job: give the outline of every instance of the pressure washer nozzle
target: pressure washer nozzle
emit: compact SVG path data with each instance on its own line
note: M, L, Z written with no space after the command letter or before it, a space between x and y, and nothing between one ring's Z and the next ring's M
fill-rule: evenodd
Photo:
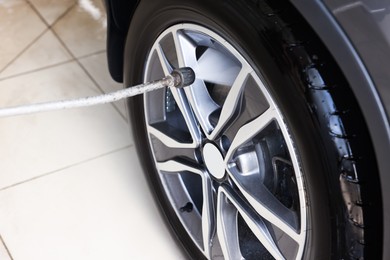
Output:
M174 85L175 87L180 88L191 85L195 80L195 74L193 70L189 67L181 67L183 68L179 68L172 71L171 76L173 77L174 81Z

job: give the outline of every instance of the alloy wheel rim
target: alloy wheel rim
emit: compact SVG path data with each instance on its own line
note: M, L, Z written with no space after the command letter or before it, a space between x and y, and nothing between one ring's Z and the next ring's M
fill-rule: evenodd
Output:
M202 26L191 24L178 24L168 28L157 38L147 58L144 77L145 81L155 80L169 74L175 68L187 66L193 68L197 77L192 85L184 89L166 89L144 94L145 116L149 142L160 181L172 207L189 236L206 257L210 259L222 256L226 259L255 259L267 257L278 259L301 259L306 241L307 217L306 198L302 175L293 143L282 115L263 82L252 67L237 50L218 34Z

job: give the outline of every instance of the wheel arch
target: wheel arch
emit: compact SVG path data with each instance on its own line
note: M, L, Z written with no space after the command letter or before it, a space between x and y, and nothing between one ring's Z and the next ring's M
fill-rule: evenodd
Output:
M106 8L107 14L107 55L109 71L111 76L115 81L119 82L123 82L123 65L124 49L127 33L130 23L131 19L136 8L140 0L104 0Z

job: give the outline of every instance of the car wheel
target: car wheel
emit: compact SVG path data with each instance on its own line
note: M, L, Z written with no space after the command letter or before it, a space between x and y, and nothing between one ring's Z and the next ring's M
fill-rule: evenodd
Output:
M177 237L194 259L293 259L358 258L376 254L378 247L368 245L367 240L379 235L370 224L380 219L380 201L375 161L367 131L359 109L347 83L325 48L301 19L292 12L283 12L287 6L268 5L264 2L240 1L142 1L135 12L126 43L124 80L126 85L159 79L177 68L187 66L195 70L196 80L189 88L158 90L130 100L129 109L138 150L144 166L144 170L164 214ZM366 175L371 174L369 182Z

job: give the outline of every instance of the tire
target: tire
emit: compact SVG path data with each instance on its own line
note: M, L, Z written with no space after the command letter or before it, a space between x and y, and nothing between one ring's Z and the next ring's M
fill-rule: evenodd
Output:
M176 0L162 1L142 0L134 13L126 43L124 78L126 86L160 78L173 68L185 65L193 67L198 79L191 87L184 90L163 90L130 99L128 105L137 149L152 190L164 216L174 235L192 259L244 258L249 259L379 259L381 254L382 220L380 189L374 153L362 113L344 77L330 55L310 28L288 3L243 0L239 1Z

